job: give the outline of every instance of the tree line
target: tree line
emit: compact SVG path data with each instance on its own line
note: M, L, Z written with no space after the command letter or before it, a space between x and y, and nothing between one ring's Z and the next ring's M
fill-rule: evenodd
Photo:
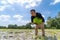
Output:
M58 15L53 18L52 17L48 17L47 23L46 27L48 28L59 29L60 29L60 12L58 12ZM54 15L53 14L53 16L54 16Z
M47 22L46 20L46 24L44 24L45 28L48 29L60 29L60 12L58 12L58 15L52 18L53 17L48 17ZM9 29L33 29L35 27L31 27L31 25L32 24L28 23L25 25L19 26L15 24L16 25L9 24L8 27L4 26L0 26L0 29L4 29L2 28Z

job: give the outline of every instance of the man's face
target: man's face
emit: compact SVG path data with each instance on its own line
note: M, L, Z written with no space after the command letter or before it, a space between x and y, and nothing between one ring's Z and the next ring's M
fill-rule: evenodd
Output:
M31 15L34 16L36 16L36 13L33 11L31 11Z

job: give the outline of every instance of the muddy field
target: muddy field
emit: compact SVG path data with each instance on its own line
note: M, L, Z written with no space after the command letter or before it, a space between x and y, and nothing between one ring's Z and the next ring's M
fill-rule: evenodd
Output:
M41 30L39 30L38 37L37 39L35 37L35 30L33 29L29 30L31 29L0 29L0 40L55 40L60 40L60 30L56 30L48 29L50 30L46 29L45 31L45 35L47 36L43 37L41 36L42 32L41 34Z

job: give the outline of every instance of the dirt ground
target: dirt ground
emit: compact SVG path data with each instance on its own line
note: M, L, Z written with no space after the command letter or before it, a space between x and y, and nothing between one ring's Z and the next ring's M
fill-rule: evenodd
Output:
M60 30L58 30L48 29L50 30L46 29L45 32L45 37L42 37L41 34L42 34L40 29L38 35L37 39L35 37L35 30L33 29L29 30L31 29L0 29L0 40L56 40L60 40Z

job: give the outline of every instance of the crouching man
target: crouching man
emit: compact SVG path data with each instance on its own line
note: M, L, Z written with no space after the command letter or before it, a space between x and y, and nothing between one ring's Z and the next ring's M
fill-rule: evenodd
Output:
M42 36L45 36L44 25L45 20L44 19L42 15L41 14L41 13L36 12L33 8L31 11L30 9L31 17L31 23L32 23L36 24L35 31L35 35L38 35L38 29L41 28L42 32Z

